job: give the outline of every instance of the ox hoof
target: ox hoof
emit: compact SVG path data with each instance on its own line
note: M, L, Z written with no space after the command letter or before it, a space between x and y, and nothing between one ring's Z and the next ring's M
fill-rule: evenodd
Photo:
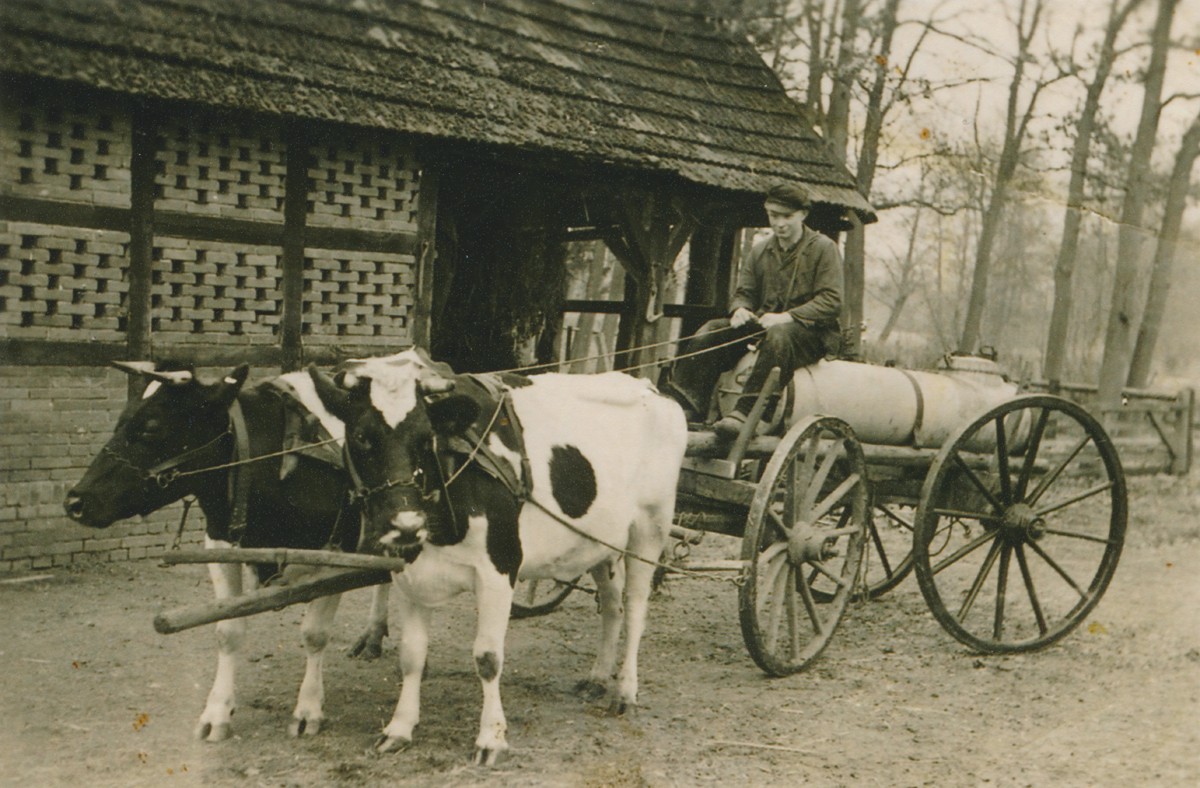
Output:
M382 657L382 638L363 635L353 644L348 653L348 657L367 660L374 660Z
M473 766L494 767L505 748L476 748L472 760Z
M616 697L611 702L608 709L608 713L612 716L619 717L631 712L635 709L635 704L631 703L620 697Z
M404 751L412 745L412 740L407 738L389 736L385 734L381 734L376 740L373 746L374 752L378 754L384 754Z
M322 720L318 718L293 718L288 729L289 735L294 738L302 736L316 736L321 730Z
M575 686L574 691L576 695L585 700L594 701L603 697L607 692L606 686L601 682L589 678L578 682Z
M195 733L196 738L205 741L213 743L223 741L231 737L231 725L227 722L214 724L207 722L202 722L197 727Z

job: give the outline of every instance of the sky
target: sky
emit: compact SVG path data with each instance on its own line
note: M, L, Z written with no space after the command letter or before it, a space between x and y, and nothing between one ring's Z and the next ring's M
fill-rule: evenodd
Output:
M975 134L998 142L1002 137L1011 64L945 35L927 38L912 72L938 83L971 82L960 87L936 92L927 100L914 102L908 119L896 114L889 123L892 133L880 155L881 166L934 148L941 143L969 143ZM1017 50L1012 20L1020 0L902 0L901 19L937 18L943 29L1005 54ZM1049 133L1047 161L1064 169L1048 177L1044 193L1022 195L1027 203L1042 202L1053 222L1045 228L1056 244L1066 189L1066 168L1073 140L1072 129L1054 129L1053 118L1071 117L1081 103L1086 85L1080 79L1065 79L1039 98L1040 127ZM1173 38L1190 41L1191 49L1174 51L1169 58L1163 97L1178 93L1200 94L1200 0L1180 0L1172 28ZM1037 51L1068 47L1081 20L1092 43L1099 43L1107 17L1108 0L1052 0L1043 33L1035 40ZM1143 86L1132 78L1148 58L1147 46L1119 58L1101 106L1119 132L1133 136L1141 110ZM1171 102L1163 112L1154 163L1165 171L1174 161L1180 138L1200 108L1200 96ZM868 234L868 257L901 255L907 242L906 217L900 212L884 211ZM1157 0L1146 0L1126 25L1121 42L1145 41L1156 17ZM904 175L882 169L877 176L874 198L878 201L906 191L915 181L915 168ZM899 30L891 61L898 65L910 50L918 28L911 26ZM1200 237L1200 205L1193 204L1184 218L1194 237ZM1185 247L1177 255L1177 268L1188 260L1200 259L1200 248ZM884 275L883 268L868 261L868 277ZM1086 60L1087 47L1077 48L1081 60ZM1200 346L1200 324L1196 324L1196 343ZM1168 304L1168 312L1180 306Z
M914 105L912 149L931 144L920 139L920 130L928 127L936 138L965 140L972 136L978 105L981 134L997 138L1002 134L1008 81L1012 73L1010 64L946 36L928 37L913 71L934 81L948 83L987 77L992 79L937 93L930 102ZM948 31L1008 54L1017 50L1012 20L1020 0L1001 0L985 3L974 0L903 0L901 8L904 19L937 18ZM1083 22L1091 42L1098 42L1107 16L1108 0L1053 0L1035 48L1043 52L1051 46L1062 49L1070 44L1076 26ZM1102 102L1102 110L1112 115L1117 130L1132 135L1141 110L1141 84L1122 84L1117 80L1145 63L1145 48L1120 58ZM1200 106L1200 97L1172 102L1161 117L1157 158L1160 164L1173 161L1173 149ZM1176 93L1200 94L1200 49L1173 52L1168 62L1164 97ZM1039 115L1069 116L1082 100L1084 84L1074 78L1057 83L1038 100ZM1200 0L1179 0L1172 31L1177 40L1190 36L1194 47L1200 48ZM1145 38L1153 23L1158 2L1146 0L1126 25L1121 41L1125 43ZM894 61L908 52L917 31L912 26L898 33ZM1066 152L1072 139L1060 132L1050 139ZM905 141L900 139L894 154L899 156ZM1080 46L1082 61L1087 49Z

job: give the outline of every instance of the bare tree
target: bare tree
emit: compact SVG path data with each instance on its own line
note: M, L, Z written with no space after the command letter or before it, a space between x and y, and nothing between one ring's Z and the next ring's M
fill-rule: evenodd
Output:
M916 249L923 209L918 206L915 210L909 226L908 240L904 256L894 265L889 264L886 260L882 261L888 272L890 288L887 295L880 298L889 305L889 313L885 323L878 336L878 341L881 345L887 342L898 321L907 301L915 291L918 283Z
M1095 72L1087 87L1083 107L1075 122L1075 136L1070 167L1071 172L1061 241L1054 269L1054 300L1048 333L1042 373L1045 380L1056 381L1061 379L1066 353L1067 328L1071 319L1073 285L1088 166L1100 100L1117 56L1116 39L1131 13L1144 0L1128 0L1119 7L1117 0L1111 0L1103 39L1096 56Z
M845 161L849 135L849 123L851 102L860 67L857 49L857 37L863 21L862 0L843 0L837 60L833 71L827 111L823 125L826 139L830 147L840 160Z
M1099 377L1099 402L1102 407L1118 406L1129 367L1139 315L1140 289L1135 286L1142 243L1148 231L1143 226L1143 215L1149 191L1150 162L1157 135L1171 26L1178 0L1159 0L1158 11L1151 38L1151 53L1145 77L1142 109L1127 172L1126 186L1121 214L1115 277Z
M1138 333L1127 383L1130 387L1144 387L1149 379L1152 359L1159 335L1171 280L1179 232L1191 182L1192 169L1200 152L1200 112L1182 139L1170 179L1163 220L1160 230L1150 282L1145 314Z
M1012 61L1013 72L1009 84L1003 142L992 180L990 195L983 215L967 312L958 346L960 352L975 352L979 343L982 318L987 298L988 279L993 246L1009 194L1010 185L1020 163L1026 138L1040 95L1051 84L1061 78L1062 74L1033 80L1024 108L1020 107L1022 94L1026 86L1026 69L1034 62L1033 40L1040 27L1046 0L1021 0L1017 17L1014 21L1017 37L1017 52Z

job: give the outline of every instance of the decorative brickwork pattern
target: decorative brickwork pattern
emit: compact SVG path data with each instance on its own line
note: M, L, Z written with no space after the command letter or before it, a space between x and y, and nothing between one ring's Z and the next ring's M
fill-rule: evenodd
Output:
M125 403L126 375L105 367L40 365L55 356L56 343L86 356L88 342L105 343L108 355L128 339L130 237L122 209L130 209L131 108L113 97L46 89L0 88L0 191L16 213L0 219L0 338L46 354L17 363L0 361L0 573L35 571L92 560L117 561L155 556L171 546L179 523L180 505L98 531L71 523L60 508L64 495L107 440ZM155 235L152 246L150 331L155 357L206 357L208 349L262 358L281 343L282 248L261 241L278 238L282 225L288 149L276 120L186 107L159 117L155 145ZM361 250L390 248L389 237L415 233L419 170L412 150L402 139L387 140L351 129L334 130L308 146L308 225L318 230L308 243L345 244L359 250L307 248L303 273L303 345L350 355L390 352L410 343L415 264L412 254ZM182 542L197 545L203 534L203 515L194 508ZM279 370L259 364L253 374L266 377ZM209 379L228 373L223 368L201 370ZM76 222L111 228L100 231L71 225Z
M158 343L176 345L206 343L272 345L278 343L280 283L279 251L277 247L236 245L183 239L157 238L155 243L151 295L151 330Z
M125 278L128 235L123 233L15 222L0 222L0 337L28 339L119 341L124 339L125 320L124 311L128 288Z
M347 227L388 232L415 232L419 172L413 152L409 148L363 136L357 139L348 135L335 144L314 145L309 162L308 225L316 227Z
M190 119L169 123L163 127L157 141L156 166L156 209L160 210L283 223L284 178L286 169L286 147L276 127L266 123L238 123L218 115L211 115L193 123Z
M304 340L306 345L343 344L395 348L411 343L411 329L408 318L412 306L415 262L411 255L322 250L309 250L304 267Z
M5 90L0 96L3 106L0 116L0 193L24 197L116 207L129 207L131 123L128 111L115 101L92 97L85 99L76 94Z

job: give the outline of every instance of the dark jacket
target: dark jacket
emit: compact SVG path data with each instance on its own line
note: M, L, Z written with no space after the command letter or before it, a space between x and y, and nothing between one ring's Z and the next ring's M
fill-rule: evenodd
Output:
M837 333L843 293L843 263L836 243L828 237L806 227L802 239L790 250L784 252L774 235L756 242L740 268L736 289L730 304L730 314L742 306L758 314L787 311L798 321L811 323L828 332Z

